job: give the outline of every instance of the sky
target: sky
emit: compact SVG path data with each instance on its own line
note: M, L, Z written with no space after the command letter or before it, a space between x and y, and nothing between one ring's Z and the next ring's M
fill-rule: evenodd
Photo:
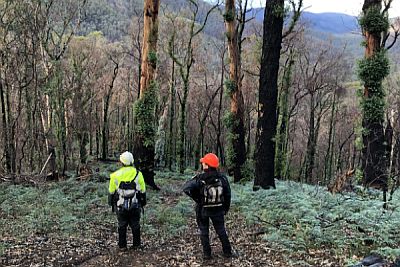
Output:
M351 15L358 16L360 13L364 0L303 0L303 5L305 10L311 12L315 13L332 12L343 13ZM391 5L392 7L389 12L390 17L396 17L400 16L400 0L394 0ZM265 6L265 0L253 0L253 7Z

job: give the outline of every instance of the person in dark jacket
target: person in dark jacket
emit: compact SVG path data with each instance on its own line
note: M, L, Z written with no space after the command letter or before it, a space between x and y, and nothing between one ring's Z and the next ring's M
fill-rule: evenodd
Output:
M229 211L231 200L231 191L229 183L226 177L220 173L217 169L219 165L219 159L214 153L207 153L200 161L202 164L203 172L185 183L183 191L196 202L196 219L200 232L200 238L203 249L203 258L207 260L211 258L211 249L209 235L209 224L211 220L222 245L223 255L228 258L232 257L232 249L225 227L225 220L224 216Z

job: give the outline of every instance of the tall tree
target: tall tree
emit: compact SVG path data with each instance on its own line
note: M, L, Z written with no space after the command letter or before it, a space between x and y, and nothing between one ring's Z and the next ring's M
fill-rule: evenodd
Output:
M362 114L362 133L363 137L362 160L362 166L365 185L374 185L385 189L387 184L384 137L384 130L383 126L384 118L385 94L382 86L382 82L389 72L389 63L386 56L385 41L382 37L388 31L389 25L387 12L393 0L385 1L385 8L382 11L382 0L365 0L362 10L362 16L360 19L360 23L365 40L365 53L364 57L359 63L359 77L363 81L364 85L361 102Z
M289 48L289 54L284 66L282 85L280 90L279 101L279 111L277 131L276 140L276 148L275 171L278 179L286 178L287 172L287 152L289 136L289 91L291 84L293 68L295 63L294 56L295 58L295 53L293 48Z
M278 85L278 77L281 46L283 34L282 34L284 18L284 0L266 0L266 4L264 16L263 29L263 39L259 90L258 117L256 139L255 162L255 172L254 189L257 190L260 186L264 189L275 188L274 174L275 142L274 138L276 133L277 121L277 117L276 113L277 107Z
M144 5L144 22L142 54L140 90L140 96L135 107L136 124L135 135L135 147L134 154L137 165L141 170L145 178L146 183L157 190L159 189L154 180L155 172L154 174L155 138L155 120L156 96L157 84L154 78L157 64L158 19L159 8L160 4L160 0L145 0Z
M175 63L172 59L172 65L170 83L169 87L170 87L169 112L169 133L168 146L167 165L169 170L172 171L172 167L175 148L175 139L173 138L174 134L174 123L175 117L176 95L176 88L175 67Z
M271 188L275 188L275 144L276 142L275 137L277 129L278 120L277 111L278 85L279 64L280 60L282 44L282 40L290 35L293 31L300 17L303 0L290 0L289 3L293 10L293 15L290 22L287 26L287 30L283 33L284 20L285 14L285 0L266 0L266 5L264 13L263 32L263 39L260 74L259 85L258 116L256 136L256 147L254 156L255 160L255 171L254 190L258 190L260 187L266 189Z
M102 160L106 160L108 155L109 131L109 112L110 102L112 98L114 85L118 74L119 68L119 63L116 61L111 57L110 56L110 60L113 62L114 66L113 70L113 74L111 78L110 84L109 84L103 99L103 117L102 138Z
M293 72L293 67L295 63L296 52L294 47L298 42L303 32L303 28L293 34L292 33L301 15L302 0L299 0L297 4L294 0L290 0L290 4L293 10L292 20L288 26L288 30L283 35L283 39L290 37L286 40L283 54L288 54L284 64L281 85L278 96L277 127L277 134L275 140L276 151L275 160L275 174L278 179L286 178L288 173L288 156L287 152L289 136L289 124L290 120L289 109L289 94Z
M227 91L231 99L230 114L228 122L230 131L229 138L230 148L228 154L228 166L234 177L234 182L238 182L243 178L241 169L246 159L245 137L244 120L244 102L241 88L242 86L241 61L241 39L244 28L247 3L247 0L244 2L244 12L241 13L241 22L237 24L236 7L235 0L226 0L225 5L225 16L226 34L228 43L229 63L229 80L225 81ZM241 1L239 1L241 8Z

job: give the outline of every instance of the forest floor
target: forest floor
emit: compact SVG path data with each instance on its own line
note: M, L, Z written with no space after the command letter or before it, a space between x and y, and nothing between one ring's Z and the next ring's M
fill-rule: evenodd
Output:
M354 212L352 208L342 205L350 205L360 212L364 210L363 205L370 206L374 211L380 203L354 197L353 202L349 202L349 196L336 197L325 193L322 189L296 184L279 184L277 190L253 193L249 185L232 185L233 199L232 207L226 218L227 231L237 257L230 259L223 258L220 243L214 230L210 231L213 254L212 260L204 261L194 215L193 202L180 191L183 184L190 174L183 176L172 173L158 173L156 182L162 187L161 191L148 190L148 203L145 214L141 219L143 247L137 250L131 249L122 253L117 247L117 222L116 217L107 205L107 188L108 182L106 176L98 180L78 181L72 178L64 181L44 184L42 188L35 186L0 184L0 266L149 266L274 266L278 267L293 266L351 266L377 248L386 246L385 250L389 256L397 251L398 243L397 237L399 221L395 210L387 219L379 212L374 215L367 209L369 221L362 218L359 224L352 219ZM377 222L395 229L386 231L394 234L385 239L378 233L373 233L370 227L377 227ZM128 245L132 243L132 238L128 229ZM372 244L365 247L366 240Z
M98 221L82 227L82 233L69 236L60 235L56 232L43 233L39 231L33 232L23 240L14 238L12 233L6 234L2 237L4 244L7 244L1 259L1 266L80 266L84 267L95 266L221 266L305 266L292 264L293 258L288 259L282 251L269 246L261 240L262 232L260 233L256 226L247 226L245 219L238 211L234 210L226 216L226 223L229 236L237 257L228 260L222 256L221 245L214 231L210 231L213 254L212 260L203 261L200 242L194 216L194 211L190 213L184 225L180 226L180 230L173 233L167 233L168 229L158 231L153 229L162 229L166 219L175 219L167 217L161 220L153 216L142 216L142 241L143 247L138 250L129 249L122 253L117 247L117 237L116 224L107 219L103 222ZM168 189L157 192L149 190L151 196L149 206L152 206L151 199L159 199L163 207L176 206L182 196L180 189L184 181L180 179L169 179L168 184ZM310 252L310 257L307 261L315 262L316 266L339 266L334 258L321 252ZM108 207L95 206L96 212L111 213ZM92 234L86 237L84 231L89 228ZM131 236L128 230L128 244L131 243Z
M156 236L146 234L146 226L143 227L143 248L136 250L130 249L126 252L119 252L115 244L112 249L104 251L99 255L82 263L80 266L84 267L109 266L145 266L149 267L164 266L188 266L192 267L199 266L272 266L292 266L285 257L282 251L270 247L264 242L260 240L261 233L257 233L258 229L246 226L245 219L241 216L239 212L232 212L227 216L226 221L227 227L232 244L237 257L231 259L227 259L222 256L222 249L218 238L214 230L210 231L210 239L213 252L213 256L211 260L203 260L202 257L200 241L193 211L188 221L187 225L182 232L177 235L165 239L161 239ZM313 253L312 257L317 266L338 266L335 262L336 260L323 253ZM178 201L177 192L163 194L161 191L163 201L169 205L175 205ZM182 181L172 180L172 187L181 188Z

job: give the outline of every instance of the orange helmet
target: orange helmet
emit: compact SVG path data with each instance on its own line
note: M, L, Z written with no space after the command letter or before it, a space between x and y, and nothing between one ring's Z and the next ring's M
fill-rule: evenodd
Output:
M202 158L200 160L201 163L204 163L213 168L218 168L219 164L219 160L217 156L216 155L212 153L208 153Z

